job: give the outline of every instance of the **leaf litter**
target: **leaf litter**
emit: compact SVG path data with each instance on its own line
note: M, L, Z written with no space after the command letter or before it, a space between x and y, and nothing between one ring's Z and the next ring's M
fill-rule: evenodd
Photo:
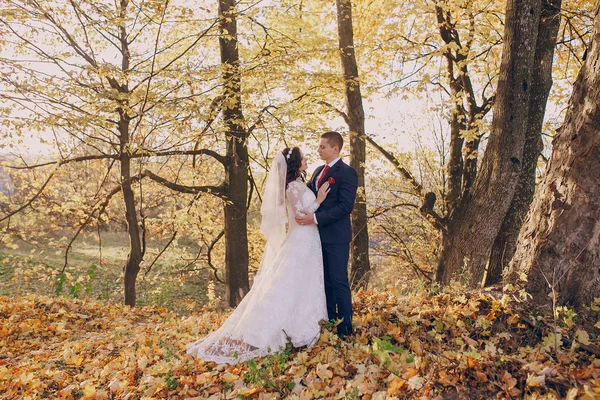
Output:
M31 295L10 298L0 297L0 399L244 399L407 399L513 399L600 399L600 328L597 320L577 321L574 312L545 316L534 311L515 294L489 290L469 291L455 285L434 296L422 292L407 297L388 292L361 291L354 296L354 336L348 342L340 341L333 331L333 324L324 324L319 341L310 349L289 347L273 355L232 366L197 360L185 354L185 345L216 329L228 315L227 311L196 307L193 316L180 315L160 307L130 307L106 303Z

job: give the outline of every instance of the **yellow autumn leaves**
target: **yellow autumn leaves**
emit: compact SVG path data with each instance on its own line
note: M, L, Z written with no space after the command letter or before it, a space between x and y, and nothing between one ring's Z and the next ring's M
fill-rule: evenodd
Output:
M448 291L432 297L423 292L404 297L387 292L361 292L354 296L356 335L348 342L341 342L333 332L324 328L317 344L312 349L297 349L233 366L217 365L185 355L185 345L217 328L227 314L197 307L190 315L178 315L164 308L152 307L131 308L111 304L35 296L0 299L0 398L13 399L22 398L99 399L118 398L223 399L241 397L260 399L360 398L365 399L423 398L440 399L451 392L466 397L516 397L593 399L600 394L600 361L578 344L594 349L600 347L597 328L570 327L549 317L538 316L541 334L536 334L524 321L529 312L507 294L501 298L481 291L455 296ZM570 346L557 339L555 331L569 340Z

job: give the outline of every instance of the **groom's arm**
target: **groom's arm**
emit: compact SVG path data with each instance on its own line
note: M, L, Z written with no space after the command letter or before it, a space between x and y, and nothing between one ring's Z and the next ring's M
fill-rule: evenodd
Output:
M336 221L349 215L352 211L356 196L358 185L358 177L356 171L352 168L348 168L346 173L339 183L339 201L335 206L327 210L322 211L320 210L315 213L316 220L319 226L326 226Z

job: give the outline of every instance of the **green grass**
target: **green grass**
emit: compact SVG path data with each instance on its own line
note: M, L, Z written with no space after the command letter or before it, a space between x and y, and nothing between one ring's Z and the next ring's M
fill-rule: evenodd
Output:
M123 269L127 258L129 241L126 233L103 233L101 254L97 243L92 239L78 239L69 254L69 264L61 276L64 263L64 250L55 248L38 248L26 243L19 243L19 249L0 248L0 296L10 297L21 294L32 293L70 297L98 299L116 303L123 301ZM184 270L186 263L180 257L192 258L197 249L187 248L178 248L174 251L166 251L146 275L148 267L165 243L151 243L148 246L144 262L137 278L136 291L138 305L159 305L181 313L188 313L196 305L202 305L208 302L207 287L213 273L205 268L198 273L191 273ZM217 284L215 289L218 296L224 297L222 285Z

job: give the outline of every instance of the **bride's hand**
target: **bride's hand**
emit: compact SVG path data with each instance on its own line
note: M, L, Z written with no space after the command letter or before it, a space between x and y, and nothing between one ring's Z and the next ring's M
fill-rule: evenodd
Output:
M329 182L325 182L319 189L316 201L320 204L324 201L328 194L330 190L330 186Z

